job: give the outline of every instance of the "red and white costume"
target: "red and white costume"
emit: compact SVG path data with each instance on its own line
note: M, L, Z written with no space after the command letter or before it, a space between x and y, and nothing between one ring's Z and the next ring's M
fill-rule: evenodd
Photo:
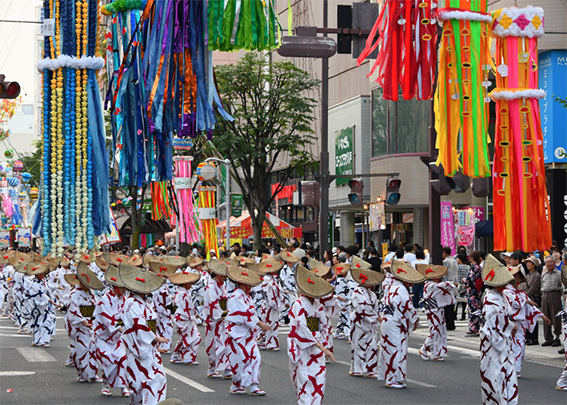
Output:
M567 390L567 315L563 310L562 319L563 323L562 324L562 329L564 341L563 346L565 350L565 356L566 364L564 369L559 379L556 384L557 387L563 390Z
M82 322L85 321L92 324L92 319L83 317L80 308L82 306L96 306L97 302L94 294L89 290L86 291L76 287L70 294L70 300L68 310L65 316L65 320L67 325L67 330L71 341L70 348L70 357L77 370L79 379L84 380L95 379L98 369L96 349L93 343L94 335L92 327L85 326Z
M351 327L351 351L352 355L351 366L351 372L357 374L376 374L378 362L378 346L376 330L379 318L378 307L378 300L375 293L370 289L361 285L357 285L354 289L351 295L351 301L352 311L350 315Z
M179 339L171 357L171 361L180 361L184 363L192 363L196 362L197 351L201 340L201 336L195 322L197 313L193 305L191 297L188 290L184 286L179 286L174 302L177 309L174 315L174 319L178 329Z
M222 316L224 311L221 307L221 301L227 304L228 296L224 282L219 282L213 277L205 290L204 305L204 313L206 325L205 339L206 351L209 358L209 371L224 370L229 369L228 353L226 342L227 337L225 320Z
M527 303L528 297L526 293L509 284L504 289L503 293L509 306L509 314L511 319L518 328L516 333L512 338L512 349L515 359L516 373L520 375L523 361L525 356L526 330L532 332L539 318L543 316L542 312L532 305Z
M260 331L259 334L258 343L261 348L269 350L279 350L279 325L280 311L284 304L284 294L279 282L273 275L267 274L263 276L263 282L261 286L266 298L261 303L261 313L262 321L267 324L271 329L266 332Z
M233 388L242 389L251 385L255 385L259 384L261 361L261 357L256 339L257 334L256 329L259 321L255 314L255 309L254 304L249 295L240 288L237 288L232 294L228 302L228 314L226 318L228 339L226 343L229 349L229 359L232 375Z
M326 296L319 299L324 311L326 317L326 321L324 325L320 330L321 339L321 343L328 349L332 352L334 347L333 337L332 330L332 320L341 308L338 304L338 300L335 294L331 294Z
M298 300L294 303L289 313L290 325L290 332L287 339L290 375L296 390L298 405L321 405L324 395L326 380L326 355L316 345L319 341L322 345L321 330L326 327L327 317L321 303L315 299L312 304L306 296L300 296ZM308 318L317 318L318 324L318 330L311 330L308 326ZM317 323L311 321L311 326Z
M508 317L508 307L505 297L495 289L489 288L485 296L483 306L484 324L480 330L481 346L481 360L480 364L481 386L481 391L484 405L514 405L518 403L518 388L514 357L512 350L512 331L515 325Z
M155 405L166 398L166 379L161 356L158 351L157 344L153 342L157 335L148 328L147 320L157 320L157 315L154 310L152 303L136 293L127 292L128 296L125 301L123 318L124 328L122 339L127 349L126 378L131 392L130 399L130 405Z
M127 386L126 381L126 350L122 340L122 335L120 331L121 324L118 323L122 320L123 313L124 297L118 295L110 288L103 296L98 303L94 313L95 320L93 324L94 332L94 345L96 348L97 358L101 366L103 385L115 388L123 388Z
M378 370L378 380L385 380L388 384L397 383L402 383L406 380L407 368L408 341L409 335L418 321L418 315L413 306L411 298L408 291L401 281L396 279L391 276L391 282L388 276L385 282L386 286L383 300L386 310L383 315L381 325L381 333L380 352Z
M434 359L439 359L447 355L447 327L445 321L444 307L456 304L455 293L457 288L453 282L437 282L429 280L425 282L423 293L423 297L426 302L425 307L429 330L429 335L422 346L421 351L425 356L429 351Z
M168 282L165 282L158 290L153 293L153 301L157 315L157 335L168 339L169 343L158 344L158 347L170 351L173 332L172 314L169 308L173 303L173 297L168 287Z

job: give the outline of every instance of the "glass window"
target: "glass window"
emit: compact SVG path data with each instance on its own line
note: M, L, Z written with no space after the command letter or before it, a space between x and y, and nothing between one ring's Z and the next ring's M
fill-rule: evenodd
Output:
M372 90L372 157L377 157L386 155L388 153L387 146L387 101L382 99L382 94L383 92L381 88Z

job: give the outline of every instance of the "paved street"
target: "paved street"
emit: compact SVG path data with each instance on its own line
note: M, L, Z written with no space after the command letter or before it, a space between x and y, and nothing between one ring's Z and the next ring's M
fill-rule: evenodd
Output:
M350 346L347 341L336 341L336 357L340 364L329 365L326 392L324 404L480 404L478 338L464 337L466 322L457 322L457 330L449 333L449 356L444 363L422 361L417 352L427 333L424 314L421 314L421 327L411 337L408 370L408 388L404 390L394 390L384 387L383 381L349 377ZM100 397L101 384L82 384L75 381L76 375L75 369L63 366L68 354L68 340L63 325L63 318L58 315L57 332L49 348L31 348L31 336L19 335L8 319L0 317L0 405L55 404L127 404L128 400L119 396L119 390L113 390L113 397ZM201 343L198 359L201 364L197 366L174 365L168 362L170 355L163 355L168 377L168 398L181 398L187 404L245 404L252 403L275 404L292 404L296 401L288 372L288 358L285 350L287 327L281 331L282 350L278 352L262 352L261 387L268 392L266 397L235 397L228 394L230 382L225 380L212 380L205 377L207 357ZM529 347L520 381L520 404L567 404L567 394L555 390L555 384L564 365L563 357L557 353L557 348ZM199 328L204 336L204 329Z

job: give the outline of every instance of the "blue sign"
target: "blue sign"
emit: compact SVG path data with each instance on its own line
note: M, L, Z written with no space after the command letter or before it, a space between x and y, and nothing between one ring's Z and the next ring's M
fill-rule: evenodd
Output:
M553 51L544 52L539 55L539 87L547 92L546 97L540 100L540 111L543 139L544 159L545 163L559 162L563 163L567 163L567 109L555 100L556 96L563 99L567 98L567 50L551 50Z

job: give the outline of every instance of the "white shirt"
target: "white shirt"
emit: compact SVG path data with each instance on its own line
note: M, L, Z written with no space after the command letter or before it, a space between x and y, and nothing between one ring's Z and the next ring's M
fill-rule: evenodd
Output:
M414 267L413 264L415 262L416 258L415 254L410 252L409 253L405 253L404 258L412 267Z

